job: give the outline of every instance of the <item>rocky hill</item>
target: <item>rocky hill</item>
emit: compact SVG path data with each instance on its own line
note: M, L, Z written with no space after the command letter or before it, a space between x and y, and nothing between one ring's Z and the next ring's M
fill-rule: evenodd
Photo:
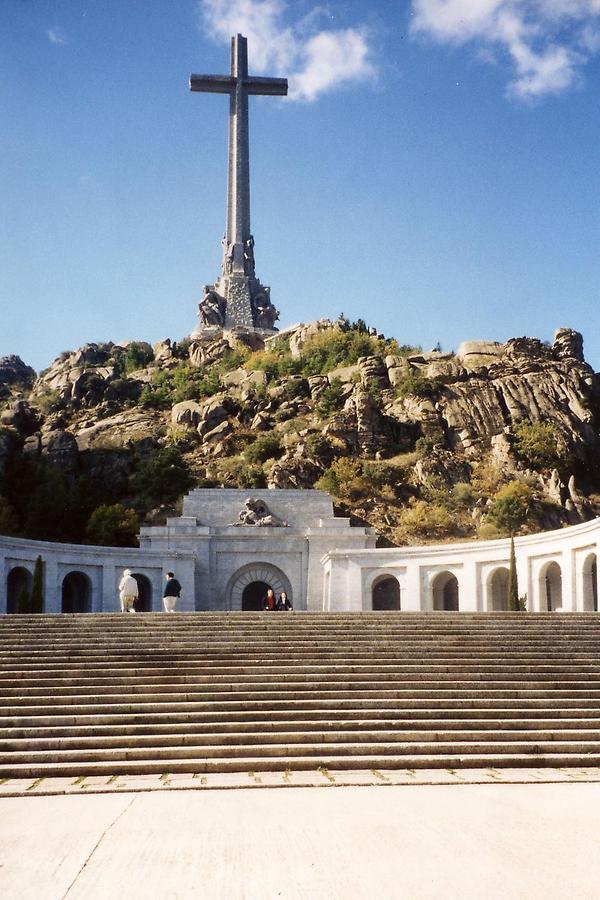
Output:
M88 345L60 357L38 376L16 356L0 359L0 532L56 540L130 545L141 522L158 522L177 511L180 498L193 485L256 487L321 487L333 494L339 511L375 527L386 544L494 536L579 522L600 512L600 381L584 359L582 335L561 327L551 346L533 338L516 338L504 343L466 342L454 353L403 346L344 318L297 326L263 343L254 336L223 334L201 341Z

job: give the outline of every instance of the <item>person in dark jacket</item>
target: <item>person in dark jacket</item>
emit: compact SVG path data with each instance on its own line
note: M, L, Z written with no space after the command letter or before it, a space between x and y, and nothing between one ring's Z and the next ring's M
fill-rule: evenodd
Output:
M179 582L175 577L173 572L168 572L166 575L166 581L163 596L163 603L164 611L168 613L174 612L177 601L179 599L181 591L181 586Z
M276 610L280 611L285 610L292 610L293 608L292 603L289 599L286 592L284 590L280 595L276 606Z

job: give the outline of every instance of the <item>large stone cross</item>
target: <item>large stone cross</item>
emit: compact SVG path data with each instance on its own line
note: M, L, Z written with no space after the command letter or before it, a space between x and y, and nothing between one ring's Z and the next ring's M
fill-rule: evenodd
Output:
M231 41L231 75L190 75L190 90L201 92L224 93L230 94L228 176L227 228L223 243L223 277L214 285L206 286L205 300L211 294L214 310L221 302L220 315L227 327L268 327L270 308L276 318L276 311L271 307L269 293L255 278L253 242L250 226L249 135L248 118L248 95L287 95L288 84L286 79L248 76L247 39L238 34Z

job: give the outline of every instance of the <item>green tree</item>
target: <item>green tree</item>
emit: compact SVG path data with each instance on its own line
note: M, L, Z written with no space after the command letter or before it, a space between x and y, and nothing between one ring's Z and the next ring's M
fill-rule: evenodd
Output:
M519 611L521 607L520 604L518 588L518 580L516 564L516 559L514 538L511 534L510 551L509 573L508 584L508 609L511 611Z
M42 558L39 554L35 563L33 577L32 587L28 605L28 612L36 614L43 612L44 604L43 586L44 568Z
M194 481L186 463L177 447L171 445L153 450L149 455L139 466L133 480L134 489L141 492L152 502L164 503L177 499L193 485Z
M533 497L532 489L524 482L517 480L513 480L499 490L494 497L487 518L500 529L513 535L526 520Z
M59 541L64 539L65 535L66 513L69 494L69 488L67 478L63 472L49 467L41 466L37 474L37 483L32 494L29 499L25 525L25 532L28 537L44 540Z
M96 508L90 516L86 529L86 536L89 542L96 545L109 546L129 547L136 546L136 538L139 525L136 513L133 509L126 508L120 503L109 505L102 505Z
M571 461L562 437L555 424L549 421L533 423L524 419L513 426L514 440L514 448L517 456L522 463L537 471L548 471L556 468L559 472L564 473L569 470Z
M337 378L333 378L328 386L321 393L317 407L317 412L322 419L325 419L337 412L343 407L345 399L345 392L341 381Z
M5 535L12 535L17 534L19 530L17 517L10 503L0 494L0 534Z

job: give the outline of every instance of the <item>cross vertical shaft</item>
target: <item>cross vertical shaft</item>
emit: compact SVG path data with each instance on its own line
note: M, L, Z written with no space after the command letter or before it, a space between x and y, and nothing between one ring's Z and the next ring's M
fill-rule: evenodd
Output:
M247 39L238 33L231 41L231 63L229 75L191 75L189 88L193 91L230 94L229 124L228 172L226 233L223 242L222 275L215 284L205 286L205 295L199 306L201 319L198 334L213 327L256 329L272 333L278 313L271 302L269 288L264 287L256 277L254 257L254 241L250 228L250 193L248 95L286 96L288 87L286 79L248 76Z
M231 76L235 81L235 86L230 95L229 148L227 229L226 234L228 246L234 245L233 262L235 271L240 263L243 271L243 248L246 241L250 239L250 200L248 94L245 82L248 78L247 39L238 35L231 39ZM237 247L241 248L241 260L236 259L240 254Z

